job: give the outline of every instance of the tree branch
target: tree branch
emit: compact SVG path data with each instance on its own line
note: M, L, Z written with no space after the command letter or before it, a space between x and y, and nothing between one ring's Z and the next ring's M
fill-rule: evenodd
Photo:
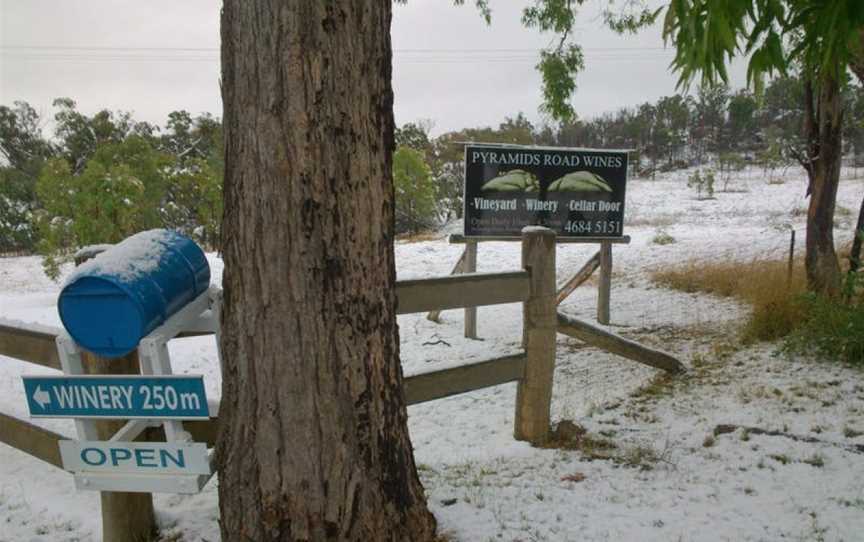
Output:
M813 85L812 76L808 74L804 82L804 90L805 94L804 101L804 124L803 128L807 152L806 162L796 157L808 174L808 184L806 196L808 196L812 193L814 172L813 165L820 155L819 140L819 126L818 111L815 111Z

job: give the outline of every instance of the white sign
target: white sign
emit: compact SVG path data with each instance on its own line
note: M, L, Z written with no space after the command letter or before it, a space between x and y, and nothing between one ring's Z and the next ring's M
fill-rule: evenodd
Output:
M102 473L164 475L210 475L211 471L208 451L205 443L168 443L85 441L60 440L59 445L64 469L74 473Z

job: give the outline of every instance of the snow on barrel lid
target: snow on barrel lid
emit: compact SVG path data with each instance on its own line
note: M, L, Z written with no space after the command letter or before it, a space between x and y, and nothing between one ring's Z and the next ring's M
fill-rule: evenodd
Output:
M210 278L209 266L202 250L191 240L171 230L149 230L132 236L106 250L77 268L67 280L58 300L58 308L62 322L70 335L83 348L105 358L120 357L135 349L142 338L165 321L170 316L207 289Z

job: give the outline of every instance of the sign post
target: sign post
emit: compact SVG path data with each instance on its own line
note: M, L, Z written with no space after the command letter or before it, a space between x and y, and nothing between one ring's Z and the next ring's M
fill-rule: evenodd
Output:
M78 440L59 441L61 465L73 474L77 489L100 491L102 518L102 539L106 542L149 540L155 535L156 525L150 492L191 493L199 492L212 476L211 452L204 443L194 443L190 434L183 430L182 420L208 419L210 414L201 376L173 376L167 342L183 332L214 331L219 338L220 290L210 287L210 269L204 252L190 239L170 230L151 230L134 235L115 246L88 251L85 257L75 259L78 266L58 297L58 310L66 332L57 337L56 344L63 377L24 376L25 397L32 417L74 418ZM166 442L136 442L147 428L163 426Z
M211 452L204 443L195 443L183 428L183 420L207 420L211 415L202 375L173 375L167 342L184 330L208 327L218 334L219 292L215 288L203 293L139 341L137 352L141 374L87 374L84 362L87 353L68 335L60 335L56 341L64 376L24 376L22 380L31 417L73 418L78 431L78 440L60 441L60 451L64 469L73 473L77 489L102 491L103 495L135 493L197 493L212 476ZM146 428L163 426L167 442L139 442L135 440Z
M520 239L522 227L533 225L544 226L556 232L556 243L600 243L600 251L558 293L558 303L562 302L599 267L601 276L598 291L597 318L600 323L609 324L612 258L612 243L629 243L629 238L623 232L628 153L624 150L575 149L493 144L471 143L465 146L464 236L451 236L451 242L466 243L465 252L452 273L476 272L477 244L482 241L515 241ZM464 335L469 338L477 338L477 307L465 307L464 312ZM438 312L427 315L430 320L438 321Z

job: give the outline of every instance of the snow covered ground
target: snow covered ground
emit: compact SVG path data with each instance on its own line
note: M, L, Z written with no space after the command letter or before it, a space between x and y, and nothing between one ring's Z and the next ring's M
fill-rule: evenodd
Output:
M442 533L458 541L683 540L864 540L864 382L861 370L809 359L791 359L775 355L776 345L741 346L733 332L747 309L732 301L665 290L651 285L646 271L693 258L741 259L787 253L790 228L795 228L803 251L804 181L793 170L784 184L768 184L753 170L711 200L696 200L682 172L652 181L632 180L628 188L625 228L633 243L614 248L612 330L677 355L691 369L686 376L669 379L652 369L604 353L559 335L552 419L569 420L588 431L581 450L533 448L512 438L515 385L505 385L409 408L410 429L420 473ZM98 540L100 533L98 494L75 491L71 476L0 443L0 542ZM447 311L438 325L419 315L399 317L404 373L413 374L517 351L522 331L519 304L479 309L479 342L462 338L462 311ZM37 257L0 259L0 317L59 327L55 306L58 287L42 275ZM216 478L195 496L157 495L154 503L165 540L218 541ZM396 245L399 278L436 276L448 273L463 247L438 240ZM220 381L213 337L174 340L170 348L178 371L204 375L209 396L218 398ZM28 418L20 375L51 372L0 356L0 412ZM844 179L839 190L837 244L849 242L864 187L864 179ZM519 268L519 243L485 243L480 246L479 271L499 271ZM597 247L566 244L558 250L558 283L563 283ZM596 289L589 281L560 307L568 314L592 320L596 310ZM39 420L40 425L72 436L71 421ZM663 246L651 242L660 230L676 240ZM222 263L211 256L215 284L221 279Z

